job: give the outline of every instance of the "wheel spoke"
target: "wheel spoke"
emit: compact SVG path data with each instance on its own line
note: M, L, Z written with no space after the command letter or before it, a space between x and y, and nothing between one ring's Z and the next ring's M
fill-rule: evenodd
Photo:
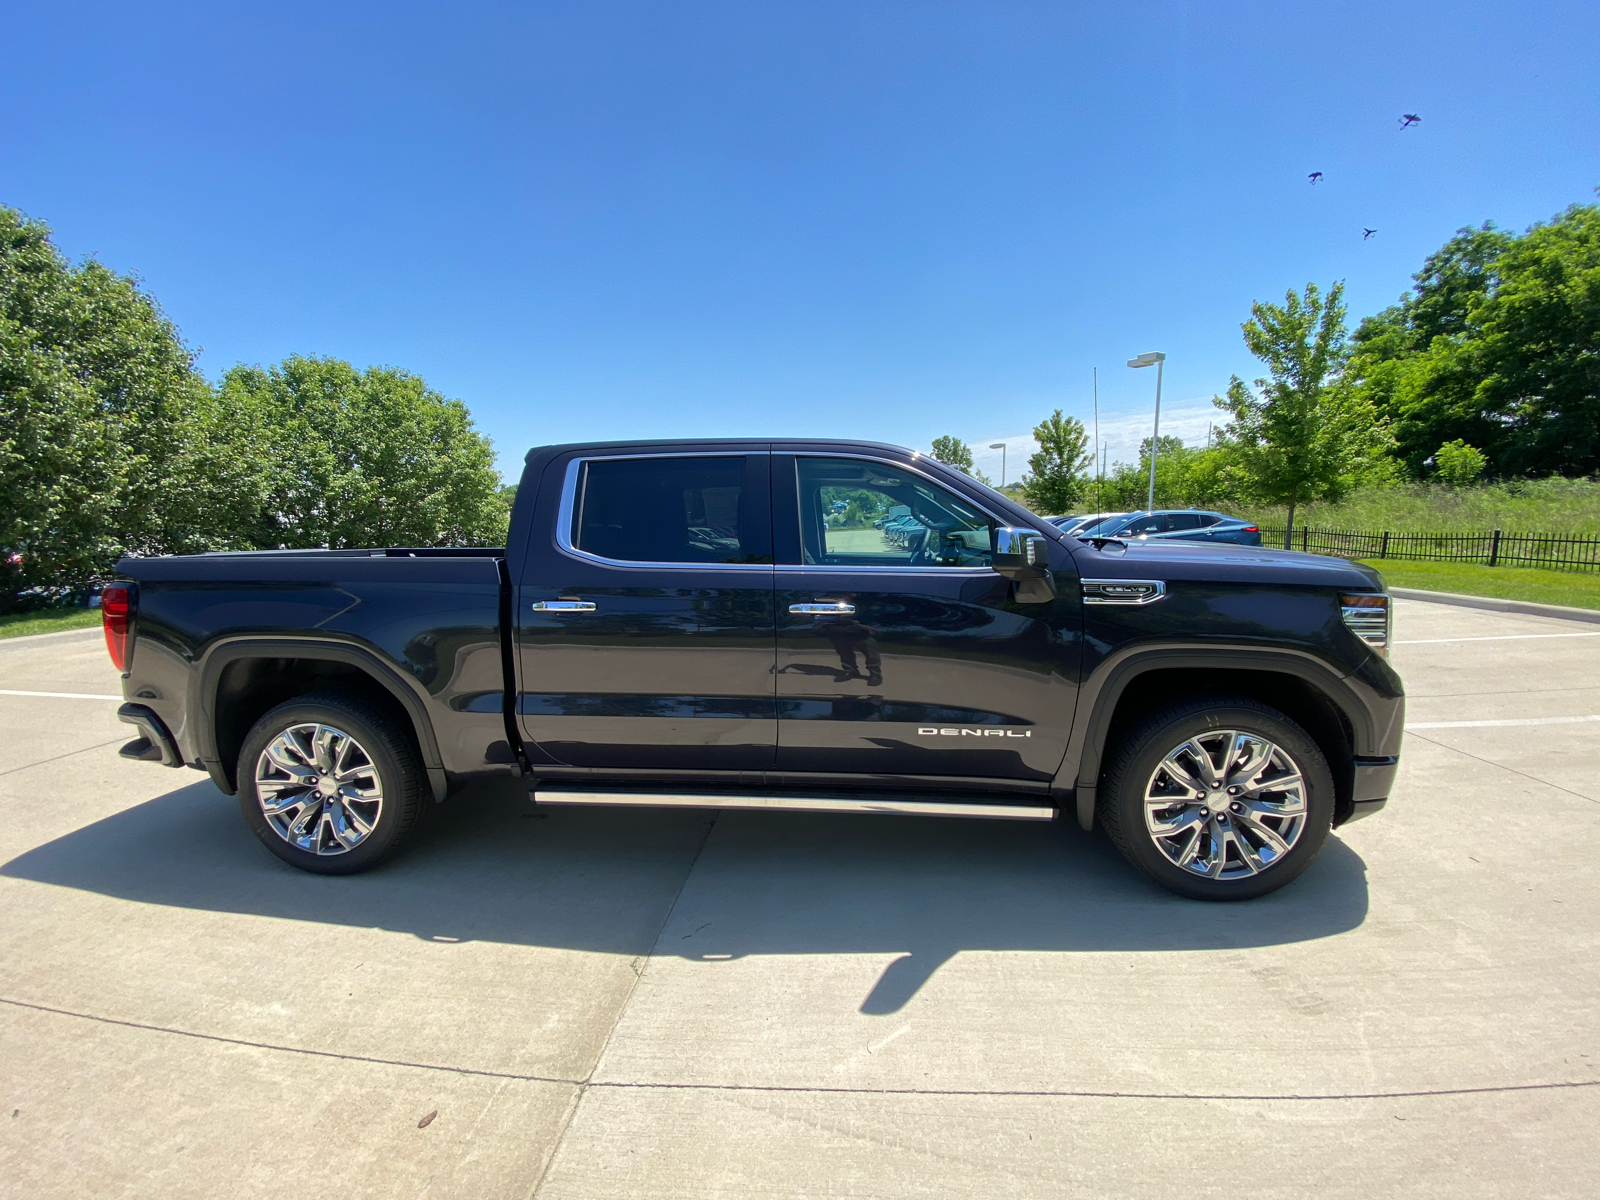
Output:
M1250 790L1261 771L1266 767L1276 748L1268 741L1241 733L1235 736L1238 744L1233 747L1230 762L1241 746L1249 747L1250 751L1244 763L1227 773L1226 783Z
M1209 750L1200 742L1199 738L1193 738L1173 752L1169 759L1186 750L1198 763L1204 775L1205 789L1214 788L1221 785L1221 777ZM1234 734L1230 732L1225 735L1231 745Z
M1268 845L1273 852L1273 859L1288 852L1290 844L1274 830L1260 820L1260 811L1252 809L1240 814L1236 814L1236 820Z
M1149 829L1156 837L1166 837L1177 836L1204 826L1206 820L1200 816L1198 810L1190 808L1166 820L1154 818L1149 822Z
M1178 751L1163 760L1161 767L1166 773L1170 782L1174 785L1186 789L1190 794L1190 798L1197 798L1206 794L1207 790L1205 784L1195 777L1178 759ZM1151 797L1151 803L1155 802L1156 797Z
M1227 844L1232 845L1236 850L1240 859L1248 869L1251 874L1257 873L1267 865L1261 858L1245 837L1235 828L1230 828L1225 835Z

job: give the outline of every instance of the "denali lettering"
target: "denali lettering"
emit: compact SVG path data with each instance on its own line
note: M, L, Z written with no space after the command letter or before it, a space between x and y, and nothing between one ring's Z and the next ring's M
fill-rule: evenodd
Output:
M969 736L982 737L999 736L1017 738L1031 738L1031 730L1020 731L1000 729L949 728L919 727L917 733L923 736Z

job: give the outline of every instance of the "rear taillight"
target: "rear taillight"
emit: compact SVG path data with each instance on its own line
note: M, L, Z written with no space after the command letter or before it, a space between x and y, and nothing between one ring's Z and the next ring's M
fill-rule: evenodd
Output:
M1242 532L1259 533L1259 526L1254 525L1244 526Z
M1344 622L1352 632L1382 656L1387 656L1390 637L1390 611L1389 596L1385 594L1361 594L1341 594L1341 609Z
M131 585L124 583L113 583L105 586L101 594L101 605L104 632L108 651L114 666L120 671L126 671L131 657L134 608L134 593Z

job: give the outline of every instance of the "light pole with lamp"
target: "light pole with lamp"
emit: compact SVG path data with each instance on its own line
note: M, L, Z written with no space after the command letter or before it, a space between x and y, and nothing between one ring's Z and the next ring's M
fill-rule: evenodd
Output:
M1162 377L1166 355L1161 352L1147 352L1127 361L1127 366L1135 369L1156 365L1158 369L1156 396L1155 415L1150 456L1149 490L1147 504L1147 511L1153 511L1156 462L1159 431L1159 417Z
M1000 449L1002 452L1002 477L1000 487L1002 491L1005 485L1006 470L1005 468L1006 458L1006 442L990 444L989 449Z

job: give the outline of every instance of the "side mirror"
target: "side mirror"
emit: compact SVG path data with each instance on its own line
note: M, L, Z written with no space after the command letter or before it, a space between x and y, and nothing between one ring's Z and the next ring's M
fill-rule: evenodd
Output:
M1055 598L1056 591L1048 563L1048 544L1044 536L1032 529L1013 527L1000 527L995 532L992 567L996 572L1014 583L1018 603L1045 603Z

